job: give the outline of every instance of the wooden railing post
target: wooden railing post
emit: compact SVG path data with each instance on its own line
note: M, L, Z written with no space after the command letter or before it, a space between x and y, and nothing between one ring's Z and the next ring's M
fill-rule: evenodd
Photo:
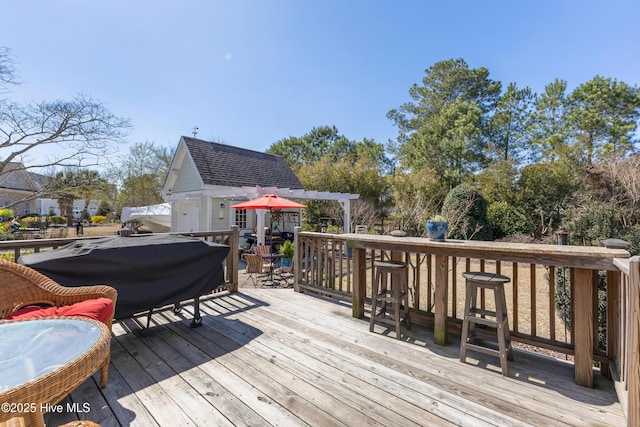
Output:
M436 262L435 288L434 305L434 343L441 345L447 345L447 325L448 303L448 256L444 255L436 255Z
M356 318L360 318L364 317L365 310L364 307L364 303L366 295L366 249L362 248L354 248L353 253L353 281L354 279L352 298L352 316Z
M607 312L606 331L607 355L609 360L618 360L619 356L619 347L620 343L619 339L620 329L620 315L621 275L619 271L607 271ZM602 373L610 379L610 372Z
M575 286L575 292L572 296L575 310L575 319L573 327L575 356L575 382L580 385L587 387L593 387L593 305L594 277L593 271L589 269L574 268Z
M239 227L236 225L231 225L231 234L229 238L230 253L228 259L228 263L227 267L229 272L229 277L231 284L230 288L230 292L237 292L239 283L239 274L238 270L239 264L238 260L239 248Z
M628 356L629 360L627 385L628 389L627 426L636 426L640 425L640 257L636 256L630 259L629 268L629 288L630 286L629 299L630 310L629 317L629 341L628 346L629 352Z
M301 231L301 227L297 226L298 227L294 227L294 252L293 263L294 285L294 292L301 292L301 289L299 285L301 281L302 265L303 250L301 242L300 243L299 232Z

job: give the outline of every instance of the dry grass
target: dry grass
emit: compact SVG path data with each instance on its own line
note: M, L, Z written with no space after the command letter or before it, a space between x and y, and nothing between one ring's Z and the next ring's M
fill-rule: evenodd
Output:
M113 236L121 229L121 225L118 223L113 223L111 224L99 224L87 226L83 227L83 236L87 237L92 236L92 237L101 236ZM69 236L75 236L75 229L69 229Z

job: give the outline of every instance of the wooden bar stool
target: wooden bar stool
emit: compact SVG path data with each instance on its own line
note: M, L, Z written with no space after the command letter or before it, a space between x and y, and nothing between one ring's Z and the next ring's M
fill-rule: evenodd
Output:
M409 315L408 294L407 264L403 262L390 260L388 261L377 261L373 263L376 270L372 293L372 303L370 325L370 332L373 332L375 323L378 322L395 326L397 340L401 338L401 324L404 323L407 328L411 329L411 324ZM390 275L391 281L387 281Z
M463 276L466 280L466 293L463 325L461 338L460 361L465 363L467 350L475 351L499 357L503 376L508 376L508 369L507 360L513 360L513 354L511 343L504 289L504 284L510 281L508 277L497 274L482 272L464 272ZM477 306L477 294L479 289L488 289L493 290L496 310L492 311ZM498 351L485 345L486 341L495 341L497 337ZM481 325L489 328L480 328L476 329L476 325ZM491 332L495 329L495 337Z

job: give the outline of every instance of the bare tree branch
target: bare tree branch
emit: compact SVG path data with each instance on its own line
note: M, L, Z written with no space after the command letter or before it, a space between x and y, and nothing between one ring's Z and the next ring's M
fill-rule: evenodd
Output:
M19 83L16 79L16 74L15 69L13 63L13 59L11 55L11 51L9 48L0 46L0 94L6 92L6 88L10 85L15 85Z
M28 164L27 168L40 168L52 166L69 167L85 167L98 164L116 151L116 145L124 140L130 128L129 120L115 116L101 103L81 94L68 101L59 101L24 104L8 103L0 109L0 171L5 169L10 162L19 161Z

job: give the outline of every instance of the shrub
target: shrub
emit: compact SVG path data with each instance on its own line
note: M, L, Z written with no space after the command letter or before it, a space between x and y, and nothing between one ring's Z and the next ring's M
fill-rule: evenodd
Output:
M570 218L565 225L567 229L571 232L570 239L572 244L578 245L595 246L601 246L601 242L608 238L617 237L620 235L621 229L618 210L611 206L591 204L583 208L575 214L568 217Z
M551 267L555 269L555 303L558 314L567 328L571 329L571 295L570 291L571 275L571 270L567 267Z
M112 209L110 204L106 201L102 200L104 201L101 201L97 211L96 214L100 216L107 216L107 214L112 213Z
M567 229L571 232L570 239L571 243L576 245L601 246L604 239L611 238L620 238L631 243L629 250L633 255L633 250L637 251L640 244L640 226L621 228L619 210L609 205L595 204L589 204L573 215L567 222ZM598 345L603 351L606 347L606 272L600 270L598 280L597 288ZM556 279L556 305L560 311L561 317L566 326L570 327L570 315L568 311L569 289L559 289L560 274ZM568 284L571 279L562 277L563 281Z
M102 215L96 215L91 217L91 223L100 224L98 223L103 223L107 221L107 217Z
M516 234L525 234L530 231L527 218L511 204L504 201L501 201L490 204L487 209L487 217L492 229L494 239L499 239Z
M12 231L6 228L3 228L0 232L0 241L15 240L16 236Z
M630 243L630 246L626 249L630 252L631 256L640 255L640 224L634 226L623 228L621 238L626 241Z
M442 209L442 213L449 221L449 226L448 237L453 239L492 240L492 231L487 218L487 204L486 200L473 186L466 184L461 184L450 191L445 198Z
M301 231L308 232L315 232L317 227L315 224L307 223L308 222L303 222L301 226Z
M0 217L2 217L4 221L6 221L15 216L14 211L10 209L0 209Z
M49 223L53 224L57 224L59 225L63 224L67 224L67 220L65 217L54 215L50 215L49 218Z
M289 240L285 240L281 246L279 250L279 253L283 255L286 258L293 258L294 250L294 246L293 242Z
M21 218L20 221L22 223L27 224L31 222L40 222L40 217L36 216L29 216L27 217Z
M555 303L558 314L566 327L571 330L571 269L567 267L555 267ZM607 303L606 296L606 286L607 284L605 271L599 271L597 286L597 311L598 325L597 329L598 339L598 346L602 351L606 350L606 319L607 315L606 310Z

